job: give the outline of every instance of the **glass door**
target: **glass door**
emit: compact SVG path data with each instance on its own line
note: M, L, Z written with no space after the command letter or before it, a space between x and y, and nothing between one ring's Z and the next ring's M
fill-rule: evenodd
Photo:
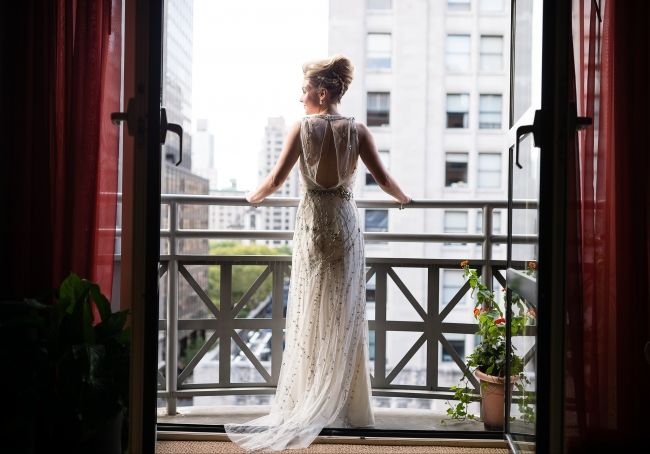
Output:
M539 110L541 106L542 50L542 0L512 0L512 11L510 128L509 133L508 240L507 259L507 320L509 325L507 341L508 350L513 352L508 365L511 393L506 394L506 433L514 450L534 450L536 438L535 426L537 393L537 281L536 277L539 247L540 149L537 143L538 139Z

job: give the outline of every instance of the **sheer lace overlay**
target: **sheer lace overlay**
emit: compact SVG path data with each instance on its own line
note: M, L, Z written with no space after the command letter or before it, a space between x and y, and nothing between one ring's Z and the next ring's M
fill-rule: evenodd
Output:
M371 405L371 391L368 367L368 335L365 301L364 245L360 227L358 211L352 193L358 155L358 141L353 118L334 115L314 115L303 118L301 129L301 197L296 216L290 286L288 296L284 353L274 401L269 414L242 424L226 424L225 429L230 439L249 451L277 451L308 447L324 427L370 427L375 423ZM338 184L324 189L317 181L316 176L326 134L331 127L337 163Z

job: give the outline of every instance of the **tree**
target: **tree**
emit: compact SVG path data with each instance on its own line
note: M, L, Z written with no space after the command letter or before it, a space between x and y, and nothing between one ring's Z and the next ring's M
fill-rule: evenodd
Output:
M291 255L291 250L288 246L272 247L265 245L248 244L232 241L222 241L220 242L212 242L210 246L210 255L226 256L239 255ZM233 304L237 303L250 287L258 276L264 271L266 265L234 265L232 272L232 298ZM246 317L255 304L265 299L272 291L272 279L269 275L250 299L248 304L239 312L238 317ZM208 295L218 308L220 305L220 266L209 266L209 275Z

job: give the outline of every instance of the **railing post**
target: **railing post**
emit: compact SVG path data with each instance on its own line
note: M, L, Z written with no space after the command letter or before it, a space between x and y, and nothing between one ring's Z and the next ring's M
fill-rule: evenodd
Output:
M232 312L233 307L232 300L232 263L222 263L220 266L220 303L219 307L221 320L217 326L217 331L219 331L219 383L223 385L227 385L231 383L231 362L232 358L231 354L232 347L231 336L233 315Z
M492 268L491 264L492 260L492 245L493 223L493 208L491 204L487 204L483 207L482 230L484 238L482 246L482 256L484 263L482 271L483 281L487 288L491 290L493 289L493 285Z
M439 359L438 348L438 337L441 333L440 308L439 292L440 286L440 268L436 266L430 266L426 268L427 270L427 320L425 328L425 332L427 335L427 345L426 384L428 389L432 390L437 389L439 369L438 364Z
M386 341L387 333L386 329L387 309L387 265L377 265L375 268L375 277L376 281L375 294L375 366L374 375L376 387L383 388L387 385L386 380Z
M177 406L176 397L177 393L178 361L178 277L179 271L178 267L176 242L177 216L178 205L175 201L171 201L169 205L170 214L169 225L170 232L169 241L168 289L167 307L166 330L167 334L166 339L166 373L167 403L167 414L172 416L177 414Z
M279 376L282 362L283 350L284 302L284 277L287 264L276 262L272 266L272 277L273 281L272 294L272 318L271 355L271 365L272 369L271 374L272 380L271 385L277 386Z

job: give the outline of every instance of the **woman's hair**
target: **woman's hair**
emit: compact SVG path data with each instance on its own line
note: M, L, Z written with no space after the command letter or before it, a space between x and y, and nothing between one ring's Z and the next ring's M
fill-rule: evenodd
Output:
M326 88L330 94L330 99L334 102L339 102L347 90L353 78L354 66L348 58L342 55L338 54L323 60L317 60L306 63L302 66L304 77L309 80L310 84L316 88Z

